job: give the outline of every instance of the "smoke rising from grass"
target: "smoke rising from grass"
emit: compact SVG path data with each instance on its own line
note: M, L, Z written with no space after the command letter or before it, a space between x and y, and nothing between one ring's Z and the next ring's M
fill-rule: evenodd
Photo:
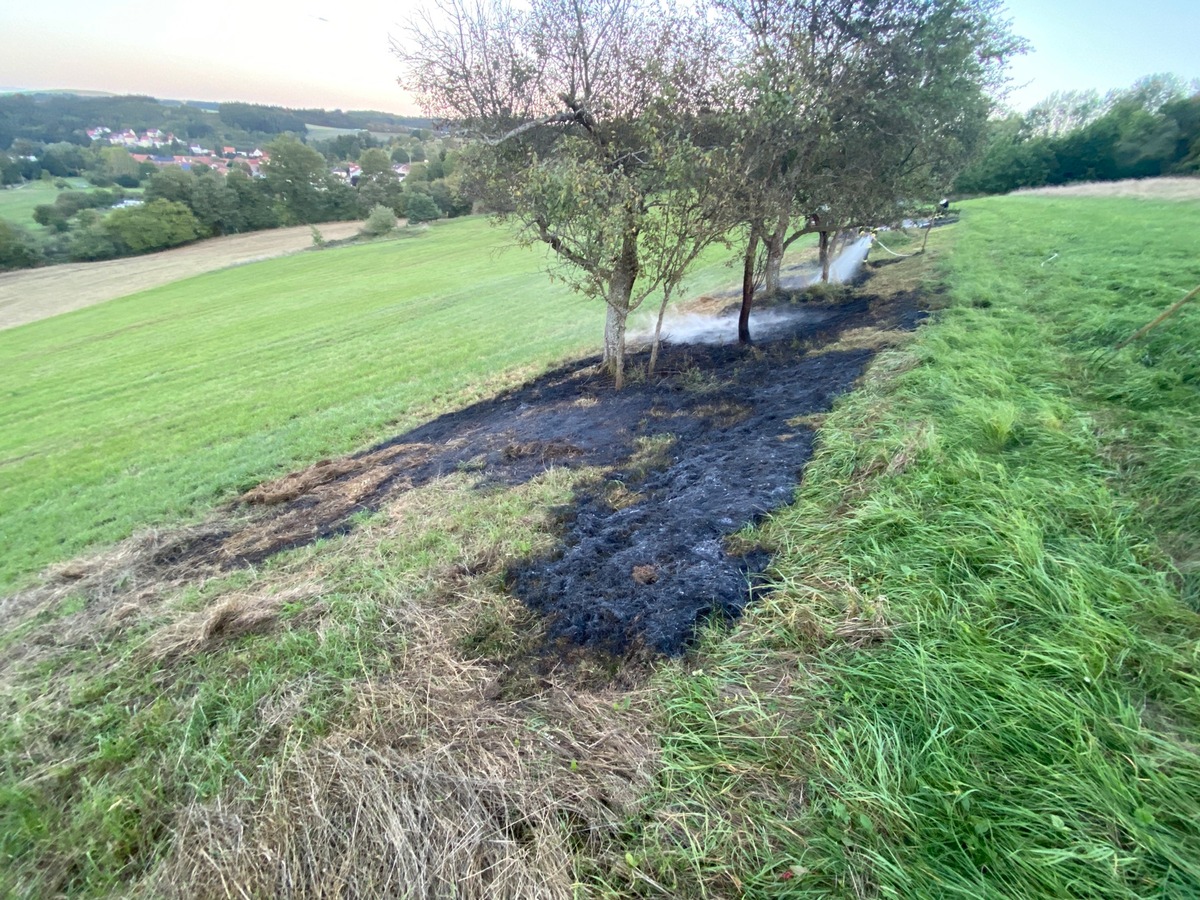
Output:
M736 343L738 310L731 309L717 313L668 311L663 319L662 338L667 343L716 345ZM757 308L751 313L751 330L756 339L775 337L799 324L815 324L827 320L831 313L826 309L804 308ZM837 284L852 281L861 270L872 242L870 235L865 235L848 244L830 264L830 283ZM820 266L806 265L788 268L781 276L781 287L788 291L800 291L820 280ZM630 332L628 340L633 347L649 344L653 339L654 326L652 321Z

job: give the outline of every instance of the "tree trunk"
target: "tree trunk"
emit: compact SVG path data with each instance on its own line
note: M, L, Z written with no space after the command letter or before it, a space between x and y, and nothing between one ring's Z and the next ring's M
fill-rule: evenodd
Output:
M663 298L658 315L652 344L652 348L647 371L648 376L652 376L655 372L661 340L661 331L664 318L671 294L671 290L669 287L664 289Z
M604 365L614 381L614 385L618 391L623 388L625 347L625 336L631 281L624 283L615 278L610 285L605 331Z
M742 301L738 324L738 335L739 343L746 344L752 343L749 328L749 318L754 296L754 271L759 237L757 231L752 231L749 239L744 261L742 291Z
M790 215L784 212L778 219L775 230L766 237L765 242L767 251L764 281L764 289L767 297L772 297L780 292L781 268L787 231L790 221Z
M623 388L626 324L632 291L638 273L637 244L637 233L627 233L624 239L621 256L617 261L609 285L605 331L604 363L614 380L615 387L619 390Z
M822 230L819 234L819 254L821 270L821 283L829 283L831 259L830 248L830 233Z

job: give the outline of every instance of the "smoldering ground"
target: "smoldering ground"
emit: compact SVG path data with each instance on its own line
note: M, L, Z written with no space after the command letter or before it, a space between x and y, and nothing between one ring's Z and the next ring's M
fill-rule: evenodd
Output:
M400 493L451 473L474 473L479 489L521 484L552 467L587 468L600 474L586 481L569 507L557 511L561 543L549 557L513 562L509 569L509 587L532 609L542 614L550 644L580 645L619 654L638 646L668 655L683 650L701 620L734 617L744 608L770 559L764 551L729 538L791 499L814 443L805 417L826 411L837 396L851 387L874 353L873 345L851 341L831 350L841 336L865 330L911 329L921 315L915 294L885 300L863 296L837 304L783 304L763 312L759 340L751 347L723 344L666 344L655 376L645 375L646 352L632 354L630 385L616 393L591 359L565 366L506 393L439 418L361 453L320 463L253 489L203 526L167 536L136 562L145 577L177 581L256 564L282 551L350 530L357 515L376 510ZM80 577L66 566L58 578Z

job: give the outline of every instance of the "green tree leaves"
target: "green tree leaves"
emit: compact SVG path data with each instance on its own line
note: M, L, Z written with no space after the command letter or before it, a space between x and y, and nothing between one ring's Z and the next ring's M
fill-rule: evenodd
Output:
M114 210L105 221L106 229L120 249L129 253L138 254L167 248L194 240L201 235L201 227L189 208L182 203L159 199L140 206Z

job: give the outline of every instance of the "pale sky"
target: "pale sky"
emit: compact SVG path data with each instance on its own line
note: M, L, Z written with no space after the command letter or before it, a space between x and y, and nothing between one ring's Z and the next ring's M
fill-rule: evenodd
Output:
M396 83L398 68L387 41L408 17L412 4L405 2L307 0L157 3L127 0L4 0L0 12L0 89L80 89L210 101L239 100L288 106L417 112ZM1014 62L1012 106L1023 110L1055 90L1126 87L1142 75L1170 71L1189 79L1200 78L1200 0L1008 0L1015 31L1033 42L1034 52Z
M1094 88L1103 93L1110 89L1129 87L1136 79L1149 74L1174 73L1188 80L1200 78L1200 0L1008 0L1007 5L1014 31L1031 41L1034 51L1014 61L1011 70L1016 87L1010 102L1015 109L1025 110L1054 91Z

